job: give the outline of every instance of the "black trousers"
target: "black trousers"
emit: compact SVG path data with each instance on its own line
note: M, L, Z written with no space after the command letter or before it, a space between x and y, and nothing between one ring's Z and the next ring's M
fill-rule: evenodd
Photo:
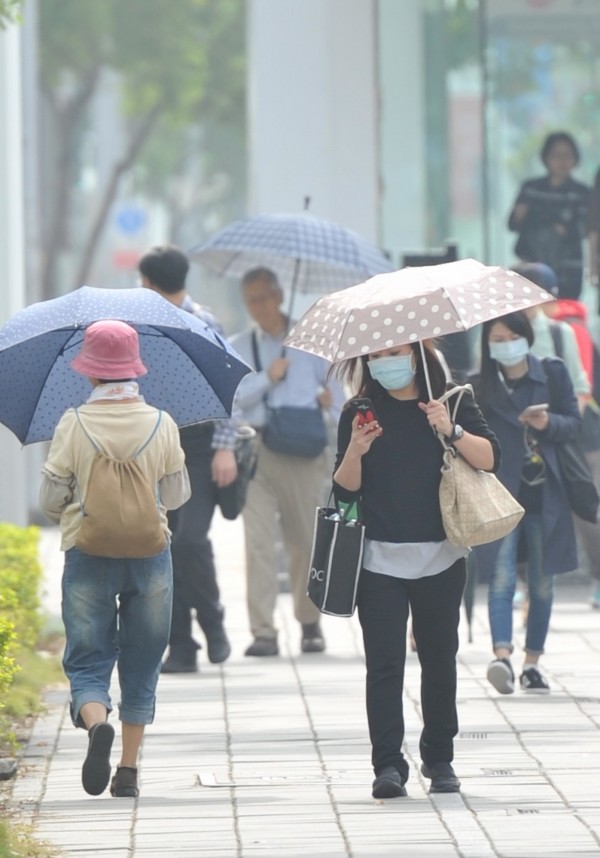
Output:
M387 766L395 766L406 781L408 777L408 765L402 752L405 730L403 707L403 692L409 607L412 615L412 627L421 668L421 705L424 724L420 740L420 756L429 765L439 762L451 762L453 758L453 739L458 731L456 704L456 659L461 600L466 578L465 562L462 558L442 573L415 580L400 579L366 570L362 571L358 590L357 603L363 635L367 671L366 684L367 717L372 748L372 763L376 776Z
M221 628L224 612L221 603L212 545L208 535L216 503L216 489L211 477L211 463L214 452L211 447L213 428L212 423L190 427L180 431L192 491L191 498L181 507L168 513L169 526L172 532L173 588L173 607L171 631L169 642L171 650L184 657L192 657L198 647L192 636L192 609L203 632L208 636Z

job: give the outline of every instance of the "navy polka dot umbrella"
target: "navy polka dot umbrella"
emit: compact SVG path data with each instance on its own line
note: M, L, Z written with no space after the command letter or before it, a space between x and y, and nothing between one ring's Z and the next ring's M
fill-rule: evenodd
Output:
M90 392L90 383L71 368L70 363L79 350L85 328L95 320L112 319L125 321L137 330L140 340L140 354L149 374L139 379L140 392L149 404L167 411L179 426L230 416L234 393L242 377L251 370L228 344L208 325L191 314L181 310L151 290L142 288L126 289L109 289L84 286L66 295L34 304L18 312L0 330L0 419L25 445L51 439L55 428L65 409L84 403Z

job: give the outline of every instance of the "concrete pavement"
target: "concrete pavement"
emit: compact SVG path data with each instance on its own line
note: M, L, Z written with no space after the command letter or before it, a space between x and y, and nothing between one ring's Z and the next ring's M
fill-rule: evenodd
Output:
M455 768L463 784L462 794L429 796L418 766L419 678L417 655L409 654L406 678L407 755L412 767L407 798L376 802L370 795L372 776L364 703L364 669L358 620L323 619L329 648L326 655L299 655L299 629L292 616L290 595L279 596L281 658L251 659L242 656L249 639L244 599L242 523L215 520L213 535L234 655L223 667L209 665L202 651L200 675L161 676L156 721L147 731L140 765L141 793L139 800L87 796L80 786L80 769L87 742L85 733L70 726L66 690L49 694L47 715L37 722L13 787L12 804L34 827L37 836L61 848L65 856L127 858L282 858L287 855L308 858L489 858L589 858L600 855L600 613L587 605L588 588L560 582L543 666L553 687L551 696L499 695L484 680L490 652L483 588L478 594L472 645L463 627L459 669L459 711L461 731L456 741ZM61 558L55 531L44 531L42 550L46 572L46 607L58 611ZM118 739L112 757L118 759Z

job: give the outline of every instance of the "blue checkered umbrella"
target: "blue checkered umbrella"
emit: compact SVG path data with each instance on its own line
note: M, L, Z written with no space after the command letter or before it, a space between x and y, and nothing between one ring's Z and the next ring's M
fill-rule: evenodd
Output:
M84 286L64 296L32 305L18 312L0 330L0 419L25 445L50 439L63 411L85 401L90 391L89 382L69 366L79 349L85 327L101 318L126 321L137 330L140 341L140 354L149 374L139 379L140 392L150 404L167 411L180 426L230 416L233 396L241 378L251 370L210 326L147 289L107 289Z
M325 293L339 290L355 284L370 276L393 270L390 262L378 248L356 233L336 223L304 212L295 214L265 214L234 222L221 230L205 242L191 249L189 255L221 275L239 278L250 269L261 266L274 270L282 286L289 287L291 291Z

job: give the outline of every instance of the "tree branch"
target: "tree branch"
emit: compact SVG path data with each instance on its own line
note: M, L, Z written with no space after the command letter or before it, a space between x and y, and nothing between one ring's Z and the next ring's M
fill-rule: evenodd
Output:
M107 218L117 192L119 184L124 173L131 168L140 150L150 134L163 108L163 102L158 102L154 107L140 122L130 140L127 148L123 156L114 166L99 205L98 210L83 250L73 289L77 288L85 283L92 265L99 241L105 226Z

